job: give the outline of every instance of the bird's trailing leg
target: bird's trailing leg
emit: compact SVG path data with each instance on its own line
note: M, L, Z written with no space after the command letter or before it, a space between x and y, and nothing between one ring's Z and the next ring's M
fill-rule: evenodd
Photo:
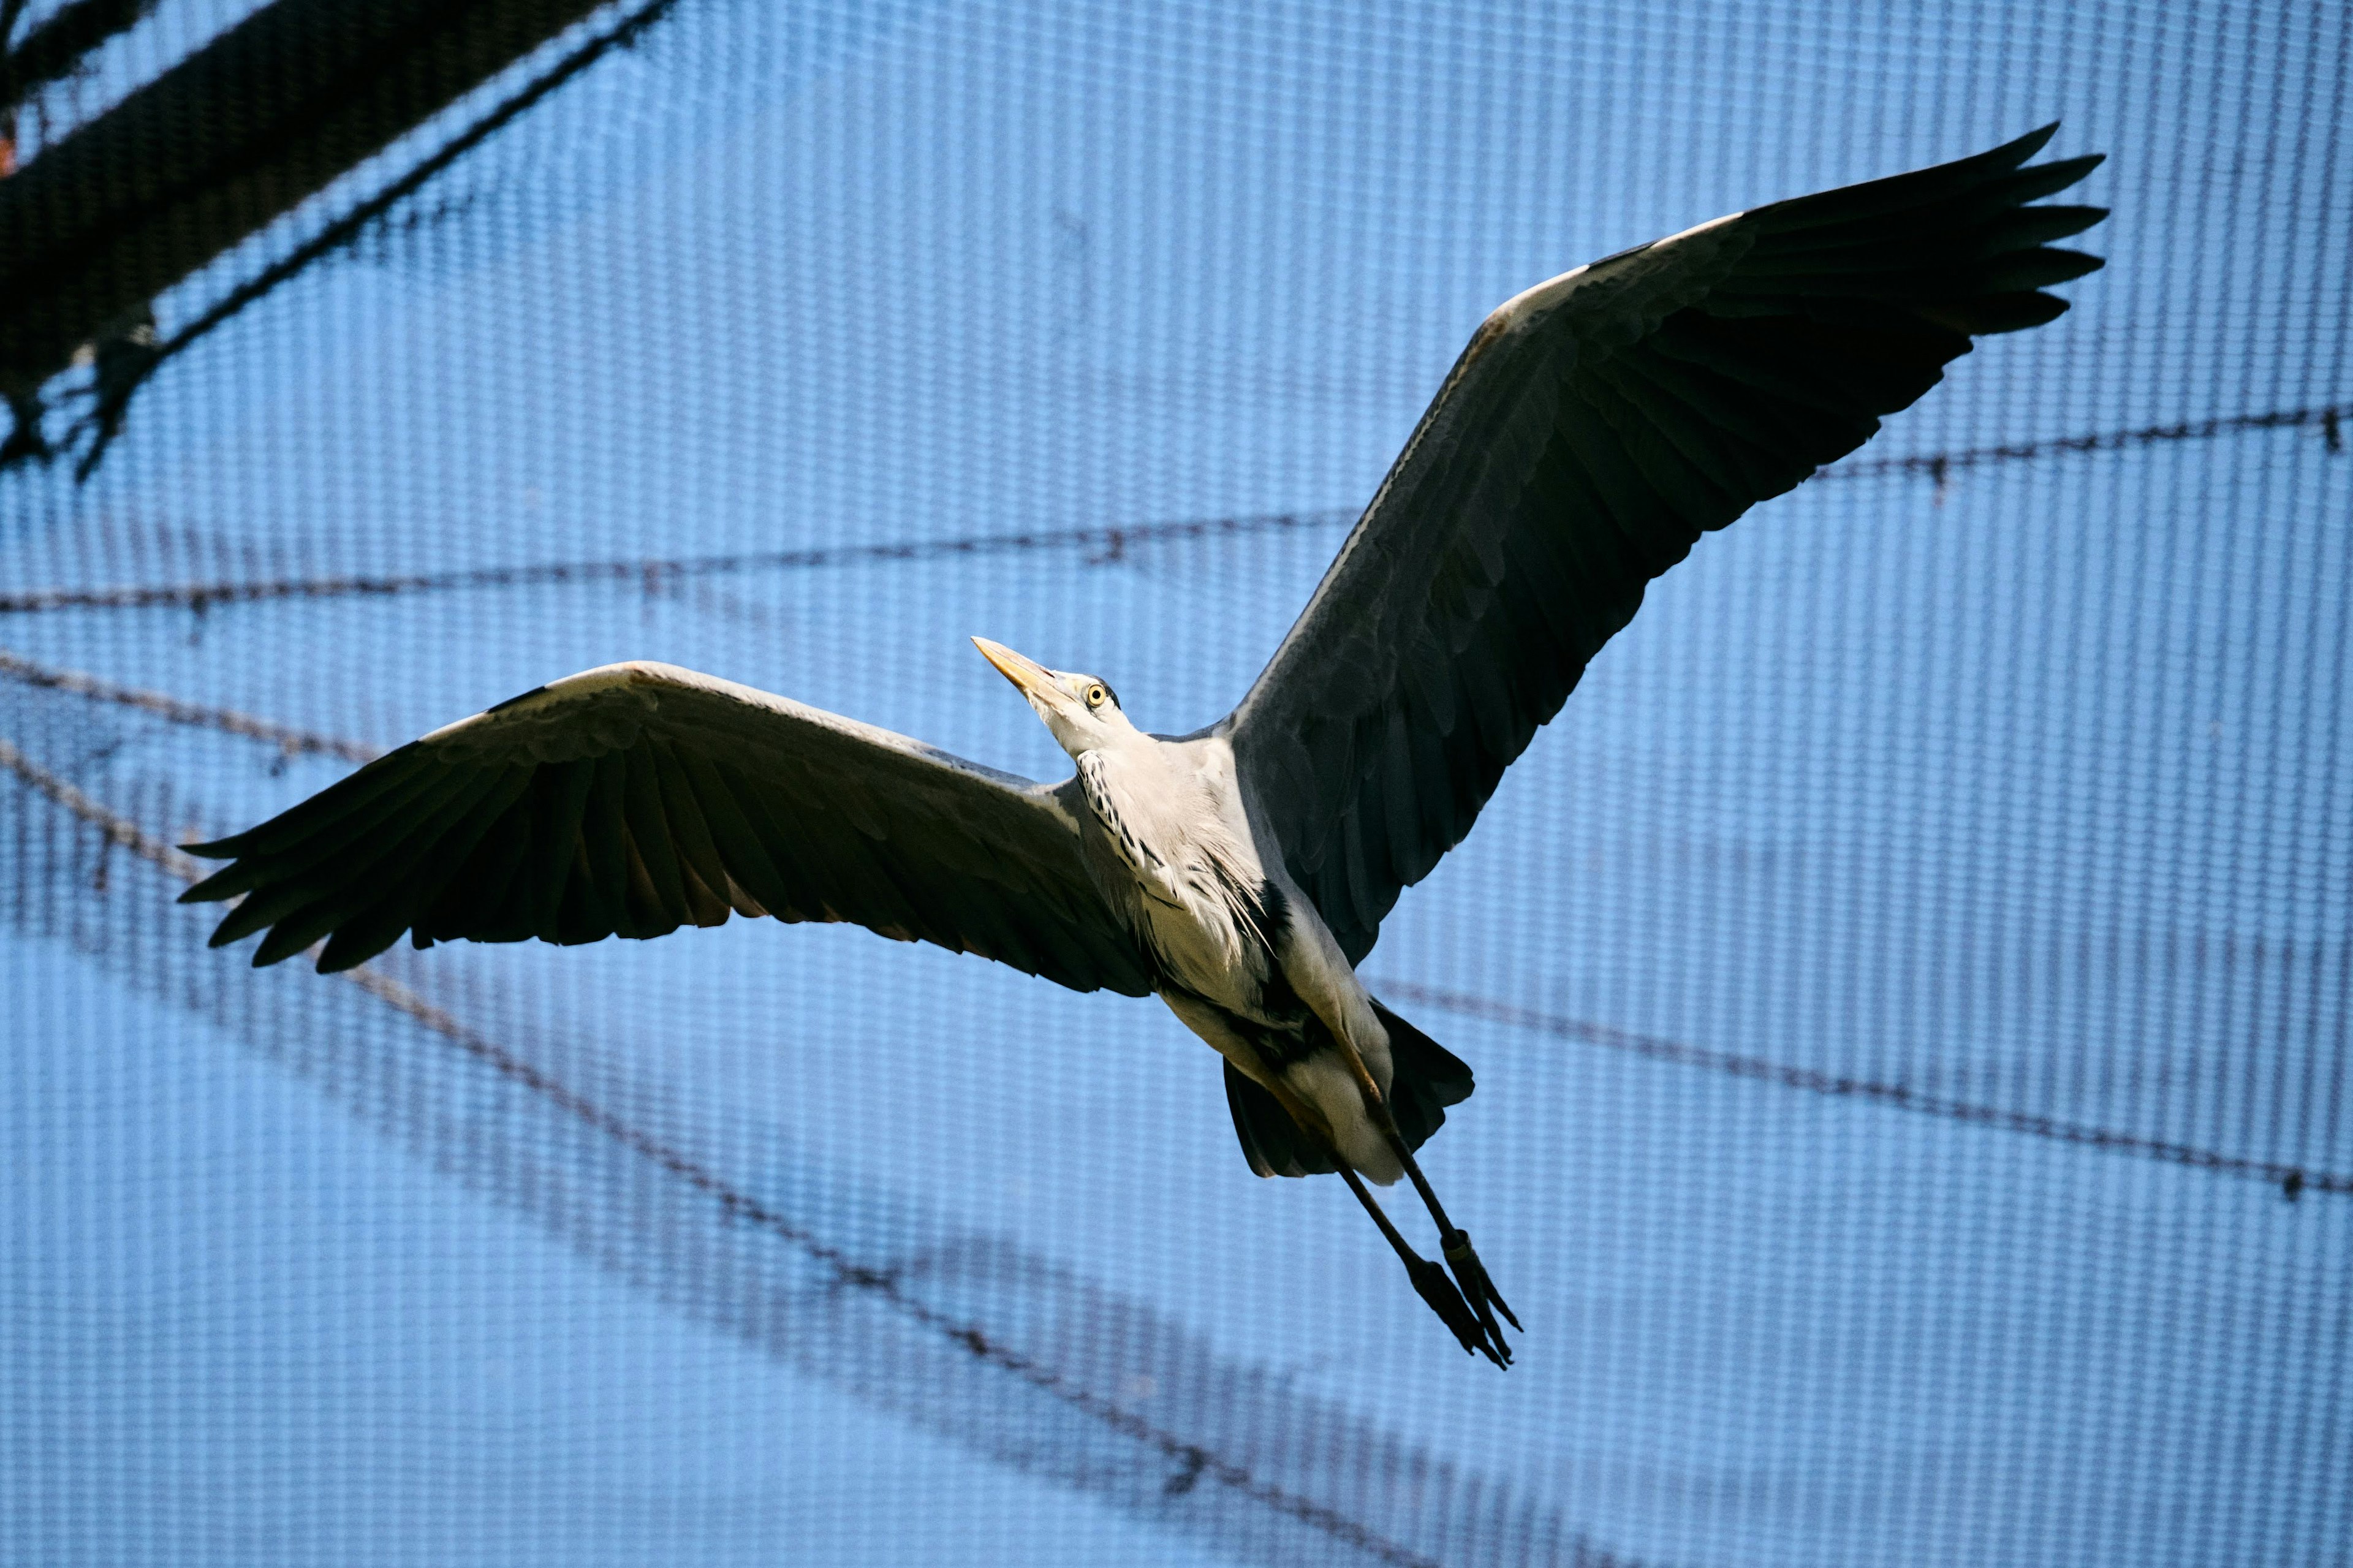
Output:
M1336 1161L1339 1173L1400 1258L1418 1293L1455 1335L1466 1352L1482 1353L1500 1368L1509 1365L1510 1352L1502 1343L1500 1334L1490 1335L1473 1314L1444 1268L1419 1256L1388 1217L1356 1171L1343 1158Z
M1483 1342L1480 1348L1501 1364L1508 1363L1511 1354L1495 1315L1498 1311L1514 1330L1524 1331L1516 1317L1494 1286L1464 1230L1453 1225L1418 1163L1384 1096L1352 1047L1342 1050L1357 1079L1369 1113L1397 1155L1440 1231L1441 1250L1461 1294L1476 1313Z
M1501 1329L1494 1318L1498 1311L1514 1331L1525 1331L1516 1317L1494 1286L1466 1232L1451 1225L1433 1192L1391 1121L1387 1128L1413 1183L1440 1229L1441 1251L1464 1296L1476 1311L1485 1331L1499 1349L1504 1346Z
M1300 1128L1323 1143L1335 1167L1400 1258L1418 1294L1454 1334L1466 1352L1484 1354L1500 1368L1509 1366L1510 1353L1498 1331L1490 1331L1473 1312L1445 1268L1420 1257L1404 1238L1367 1189L1360 1176L1328 1135L1322 1120L1279 1079L1261 1080Z

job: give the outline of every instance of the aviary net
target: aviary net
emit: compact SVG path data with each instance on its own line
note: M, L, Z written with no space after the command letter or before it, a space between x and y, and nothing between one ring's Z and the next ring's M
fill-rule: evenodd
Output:
M0 474L0 1560L42 1563L2329 1564L2353 1555L2353 534L2352 18L2328 5L385 5L383 26L313 0L0 6L16 115L0 249L72 260L37 316L1 298L14 426ZM2114 209L2060 322L1984 343L1862 452L1742 520L1662 580L1451 856L1400 904L1363 972L1479 1075L1429 1159L1528 1329L1507 1374L1459 1352L1334 1180L1259 1182L1238 1153L1214 1058L1162 1008L838 927L741 921L652 942L399 949L341 978L210 949L178 845L244 828L406 739L572 670L638 657L712 671L1045 779L1066 763L966 634L1109 678L1146 728L1183 732L1227 711L1282 637L1472 329L1496 301L1566 268L1752 205L1959 156L2058 119L2053 154L2108 153L2080 198ZM142 226L144 174L212 158L231 194Z

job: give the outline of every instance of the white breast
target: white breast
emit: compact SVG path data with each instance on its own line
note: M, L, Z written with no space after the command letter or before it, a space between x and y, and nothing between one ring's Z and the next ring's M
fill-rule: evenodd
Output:
M1138 735L1136 744L1090 751L1077 764L1082 791L1133 882L1132 913L1142 933L1179 981L1199 994L1240 1012L1253 1010L1271 960L1271 932L1259 931L1251 901L1264 879L1232 782L1229 752L1221 756L1200 742L1171 743Z

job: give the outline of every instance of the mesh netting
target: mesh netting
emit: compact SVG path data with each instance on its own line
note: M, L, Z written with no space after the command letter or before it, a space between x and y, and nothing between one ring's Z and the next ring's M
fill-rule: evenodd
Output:
M409 58L321 2L35 5L14 20L15 174L0 180L5 266L62 254L39 308L0 303L0 375L17 417L0 485L0 996L9 1010L0 1093L0 1560L28 1563L2343 1563L2353 1550L2353 503L2348 16L2326 6L2008 5L1862 16L1835 5L498 5L392 108L337 87L353 124L272 121L332 60ZM2059 117L2054 153L2109 153L2083 197L2115 209L2058 324L1987 342L1862 453L1715 537L1662 581L1437 873L1404 897L1363 973L1480 1075L1428 1162L1529 1329L1508 1375L1461 1355L1335 1181L1257 1182L1236 1149L1214 1058L1163 1009L842 928L744 921L647 943L401 950L340 979L209 950L176 844L245 827L408 737L570 670L640 657L720 673L1048 779L1065 761L965 634L1109 677L1145 727L1182 732L1226 712L1278 641L1473 325L1530 281L1726 211L1973 152ZM141 224L132 169L207 158L257 124L326 163L297 177L248 149L237 199Z

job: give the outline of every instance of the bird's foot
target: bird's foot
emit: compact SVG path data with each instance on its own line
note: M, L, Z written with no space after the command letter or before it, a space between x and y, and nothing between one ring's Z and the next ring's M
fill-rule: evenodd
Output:
M1418 1258L1408 1258L1405 1263L1413 1285L1427 1305L1446 1323L1466 1352L1484 1354L1500 1368L1509 1365L1510 1353L1498 1334L1489 1335L1442 1267Z
M1498 1311L1514 1331L1524 1331L1516 1317L1494 1286L1466 1233L1455 1228L1440 1236L1441 1251L1460 1288L1460 1293L1475 1312L1484 1335L1501 1353L1504 1362L1511 1358L1495 1315Z

